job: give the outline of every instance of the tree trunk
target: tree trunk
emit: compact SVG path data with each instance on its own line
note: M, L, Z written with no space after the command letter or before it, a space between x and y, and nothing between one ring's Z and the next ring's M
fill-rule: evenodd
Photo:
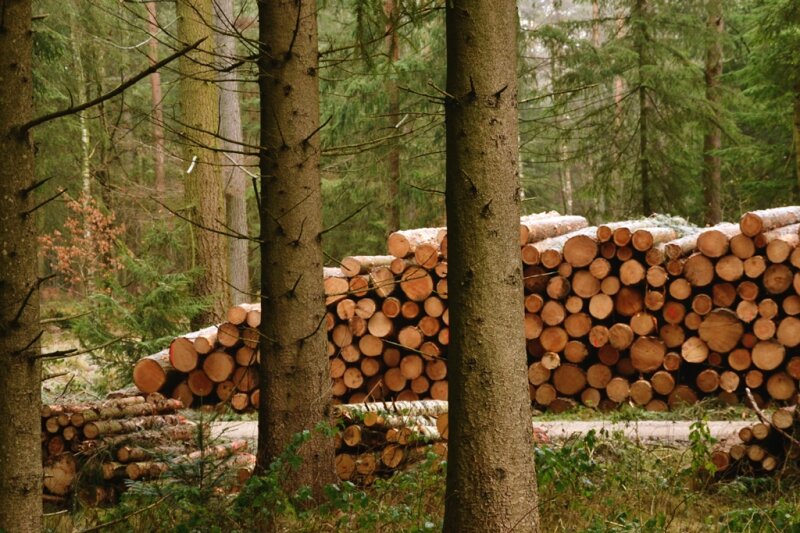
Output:
M800 82L795 87L793 114L793 135L795 150L795 168L796 172L797 188L800 188Z
M236 38L233 24L236 18L234 11L233 0L217 0L215 4L216 26L218 30L217 39L217 52L220 56L221 70L219 74L220 100L220 125L221 147L224 151L221 156L225 189L227 224L231 231L243 235L248 235L246 196L247 181L243 166L242 144L243 138L237 76L236 71L223 69L234 63L236 56ZM248 241L246 239L229 237L229 277L231 300L234 305L249 301Z
M389 101L388 118L390 130L396 136L399 132L398 125L401 121L400 112L400 93L397 81L394 77L394 64L400 59L399 50L399 40L396 28L398 16L398 7L394 0L385 0L384 9L387 20L385 40L389 65L386 88ZM389 204L386 210L386 229L387 235L400 229L400 142L397 138L389 140L388 166L386 198Z
M151 101L153 116L153 134L155 153L154 184L157 197L163 200L166 189L165 176L165 158L162 97L160 72L156 72L150 75L151 95ZM146 5L148 13L148 31L151 37L148 44L148 61L152 65L158 62L158 41L155 37L159 31L157 15L157 4L149 1Z
M705 207L705 221L707 225L714 225L720 223L722 217L721 196L721 157L711 152L720 150L722 139L721 130L719 126L721 99L721 93L719 85L723 69L723 60L722 37L724 29L722 0L709 0L707 4L709 40L706 51L705 71L706 89L706 98L711 107L715 120L709 122L704 139L704 167L703 176Z
M31 2L26 0L5 2L0 35L0 69L4 74L0 89L0 195L4 200L4 208L0 214L0 299L4 303L0 307L0 388L6 397L0 404L0 481L0 530L12 532L39 532L42 528L42 464L40 432L40 387L41 367L39 359L34 359L39 349L39 301L37 275L37 216L33 213L25 214L43 199L27 189L35 183L33 142L27 134L22 134L15 128L31 119L33 113Z
M460 289L449 296L451 337L448 358L451 448L449 453L444 531L538 531L536 479L532 453L531 418L525 359L525 343L521 310L499 302L523 301L518 237L520 207L518 169L515 5L513 1L464 0L448 3L446 10L447 46L447 92L451 96L446 105L447 150L447 211L450 267L447 281ZM490 272L482 265L488 256L494 258L497 269Z
M261 403L259 415L258 467L263 472L275 458L286 450L296 434L308 430L324 420L331 393L326 353L325 304L322 272L323 260L321 244L322 219L320 166L318 53L316 3L309 0L283 0L259 3L260 38L259 81L261 105L261 240L262 332ZM304 461L298 469L287 472L289 489L308 485L315 496L320 497L325 484L334 479L332 443L317 433L297 451Z
M650 182L649 135L651 106L648 96L648 88L645 71L649 67L648 46L645 26L646 22L644 18L647 10L647 0L637 0L632 14L631 21L635 46L638 57L638 72L639 126L639 168L642 215L647 216L653 213L654 206L652 196L653 188Z
M196 294L208 299L209 303L205 311L195 319L195 326L206 325L220 321L228 307L227 245L223 236L213 231L222 229L220 223L225 217L223 182L220 178L215 133L218 129L218 95L215 76L209 66L215 62L211 52L214 48L214 39L211 24L213 14L212 0L177 0L178 36L182 43L193 43L202 38L206 39L195 52L186 55L179 60L180 77L179 85L181 100L180 119L184 128L184 164L187 171L185 182L185 197L188 204L194 250L194 263L203 269L196 282Z

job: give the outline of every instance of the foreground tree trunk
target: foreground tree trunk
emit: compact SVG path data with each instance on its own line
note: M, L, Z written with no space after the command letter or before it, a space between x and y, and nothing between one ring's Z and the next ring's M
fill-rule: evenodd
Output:
M214 49L214 38L212 28L213 13L212 0L178 0L176 13L178 17L178 36L182 43L193 43L202 38L206 39L198 49L180 59L180 77L179 86L181 99L180 118L184 131L184 162L187 173L185 179L185 195L189 210L189 216L193 223L192 229L195 263L203 270L196 283L196 294L209 299L208 309L195 319L195 325L208 325L221 320L229 306L227 276L227 248L224 236L209 229L222 230L220 222L226 219L223 186L220 176L215 133L219 127L218 96L215 73L211 67L215 63L211 53Z
M724 29L722 0L709 0L707 4L709 41L706 51L705 69L706 91L706 97L714 112L715 122L709 122L704 139L704 164L703 177L705 208L705 222L709 225L714 225L720 223L722 218L721 193L721 157L712 153L722 148L722 136L719 124L721 100L720 81L723 69L723 60L722 37Z
M4 207L0 212L0 346L0 388L4 396L0 406L0 530L17 533L38 532L42 529L41 483L42 471L40 432L40 364L38 359L39 309L37 273L37 226L35 213L30 211L41 199L30 189L35 182L33 144L27 134L20 133L17 128L33 117L31 4L30 0L13 0L4 3L0 26L0 138L0 198L4 199Z
M259 1L260 56L259 61L259 82L261 106L261 260L262 320L260 409L259 418L258 467L262 472L276 456L284 452L296 434L313 428L324 419L331 394L331 385L326 356L325 307L322 271L323 259L321 244L322 218L320 167L318 58L316 4L313 0ZM298 451L303 461L299 468L287 473L289 490L306 484L316 496L321 496L325 484L333 481L333 443L317 433Z
M227 225L233 232L244 235L248 234L246 199L247 178L244 171L243 140L237 71L228 68L236 61L236 40L234 24L236 17L232 0L215 0L217 36L217 52L220 56L221 70L219 74L220 85L220 121L221 147L224 151L222 163L226 205ZM233 305L249 302L248 240L231 236L228 240L229 254L229 278L231 297Z
M446 105L447 162L448 278L450 286L459 288L450 292L449 397L450 442L445 509L444 530L449 532L536 531L538 527L536 482L532 449L530 404L525 376L526 357L521 306L500 304L523 300L519 250L520 189L517 171L516 11L514 1L457 0L446 5L447 52L447 93L451 96ZM486 268L486 259L492 257L495 269Z

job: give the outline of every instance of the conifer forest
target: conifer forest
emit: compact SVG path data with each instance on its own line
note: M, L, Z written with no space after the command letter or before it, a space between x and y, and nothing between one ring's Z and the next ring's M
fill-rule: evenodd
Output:
M800 9L793 0L0 0L0 505L0 533L194 531L247 532L800 532Z

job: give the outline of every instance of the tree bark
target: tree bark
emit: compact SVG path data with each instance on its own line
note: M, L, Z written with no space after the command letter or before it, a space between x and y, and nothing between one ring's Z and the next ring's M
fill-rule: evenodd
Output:
M39 532L42 528L42 463L40 434L41 408L40 388L41 366L38 358L39 344L39 302L37 272L37 218L31 210L41 199L30 188L35 183L33 142L29 136L20 134L18 127L33 118L31 1L13 0L4 4L0 42L0 70L4 79L0 86L0 197L4 199L4 208L0 213L0 277L0 327L0 388L6 397L0 404L0 485L0 530L12 532Z
M212 0L177 0L178 35L181 42L192 43L203 38L207 39L196 49L179 60L180 77L179 86L181 99L180 118L184 128L184 164L187 171L185 179L185 196L189 211L194 251L194 263L203 269L196 282L196 294L209 300L208 308L196 318L194 324L198 326L219 322L229 307L227 247L223 236L210 230L222 230L220 223L225 217L223 182L220 177L216 135L219 126L218 95L215 77L211 68L213 64L214 37L211 24L213 15Z
M320 166L318 57L316 3L310 0L283 0L259 3L259 27L260 35L259 82L261 105L261 240L262 332L261 399L259 418L258 466L262 473L274 458L284 452L296 434L308 430L324 420L331 393L331 385L326 357L325 303L322 273L323 259L321 244L322 218ZM289 489L308 485L315 496L321 497L324 485L334 480L332 442L316 433L297 451L304 461L298 469L287 472Z
M384 11L387 18L385 43L387 47L387 54L389 65L386 87L389 103L388 116L389 126L395 135L399 132L396 126L401 122L400 111L400 93L394 70L394 64L400 59L399 48L399 40L396 28L398 16L398 7L394 0L385 0ZM400 139L391 139L389 143L387 185L386 197L388 201L386 212L387 235L400 229Z
M162 200L166 191L165 172L165 157L162 96L160 72L156 72L150 75L152 114L153 112L153 139L155 151L154 184L157 197ZM157 4L153 2L147 2L146 6L148 13L148 31L151 37L148 44L148 61L152 65L158 62L158 41L155 37L159 31L157 15Z
M714 121L709 121L704 139L704 165L703 176L705 207L705 221L707 225L719 224L722 218L721 195L721 157L712 153L721 149L722 143L722 134L719 126L721 99L720 80L723 70L723 60L722 37L724 29L722 0L708 0L707 5L709 39L707 44L705 64L706 98L712 109Z
M449 249L449 282L460 289L449 296L451 337L448 358L451 448L449 452L444 527L444 531L538 531L536 479L533 458L522 310L499 302L523 301L518 237L520 204L517 158L516 10L514 1L463 0L446 4L447 64L446 138L447 142L447 210ZM488 257L495 259L496 269L490 272L483 265Z
M216 0L215 5L217 50L222 68L219 73L220 101L220 145L224 151L221 156L225 191L227 226L234 232L243 235L248 235L246 196L247 181L243 166L242 144L243 138L237 72L233 70L224 70L236 60L236 38L233 24L236 18L234 12L233 0ZM240 238L228 237L229 257L229 279L231 300L234 305L249 301L248 240Z

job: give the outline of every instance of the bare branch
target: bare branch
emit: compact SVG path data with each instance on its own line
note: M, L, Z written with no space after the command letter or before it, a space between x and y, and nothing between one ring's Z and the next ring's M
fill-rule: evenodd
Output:
M164 66L185 55L199 46L205 39L205 37L169 56L161 61L157 62L128 80L122 83L114 89L102 95L87 102L75 106L71 105L67 108L62 110L40 116L18 127L19 133L24 134L31 129L46 122L59 118L77 113L97 105L120 94L151 74L157 71Z

